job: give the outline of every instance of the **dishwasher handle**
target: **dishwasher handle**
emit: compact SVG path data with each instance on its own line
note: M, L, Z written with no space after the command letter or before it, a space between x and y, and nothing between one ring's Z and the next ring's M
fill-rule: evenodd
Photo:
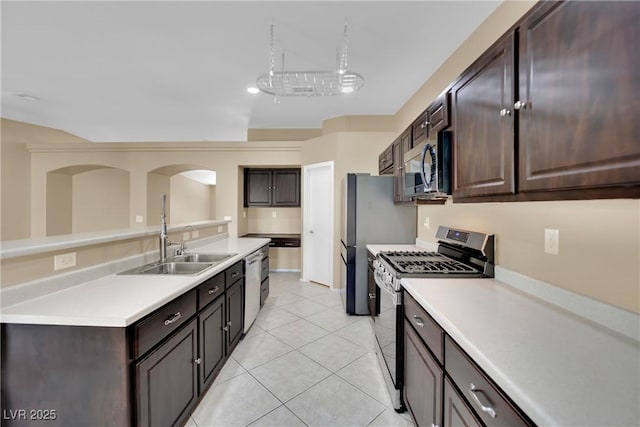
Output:
M246 257L244 259L247 265L251 265L258 261L261 261L263 256L261 251L257 251Z

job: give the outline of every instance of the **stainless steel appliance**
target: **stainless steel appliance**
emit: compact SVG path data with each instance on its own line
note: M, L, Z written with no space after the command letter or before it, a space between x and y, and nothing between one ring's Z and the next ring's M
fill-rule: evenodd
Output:
M436 234L438 245L437 252L419 251L384 251L379 253L373 263L374 275L380 307L378 315L373 317L374 329L377 346L376 352L394 407L398 411L405 411L402 394L404 354L403 341L403 304L401 278L478 278L494 276L494 236L486 234L440 226Z
M350 314L369 314L368 305L367 276L367 244L399 244L415 242L416 230L416 208L393 204L393 176L372 176L368 174L358 174L350 173L343 179L342 192L341 258L342 256L340 290L345 311Z
M255 320L260 309L261 282L262 266L262 260L265 254L262 248L254 252L244 258L245 268L245 305L244 328L244 333L246 333Z
M451 133L447 131L435 132L427 141L425 141L404 154L404 191L406 196L422 199L446 198L451 192L451 170L452 166L451 153Z

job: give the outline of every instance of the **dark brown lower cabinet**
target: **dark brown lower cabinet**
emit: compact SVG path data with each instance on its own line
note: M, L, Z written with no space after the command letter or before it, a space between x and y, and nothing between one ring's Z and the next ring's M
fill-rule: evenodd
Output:
M405 357L404 400L418 426L440 426L442 419L443 375L443 370L431 355L426 346L419 337L409 322L405 321L404 327L405 331L404 339Z
M198 398L198 372L196 360L198 356L197 349L197 325L195 318L153 352L135 365L137 388L136 398L137 404L137 426L171 426L180 425L189 415L192 408Z
M226 335L223 329L226 325L225 302L224 297L220 297L211 304L201 311L198 317L199 329L200 361L199 388L201 391L206 389L213 381L225 362L225 347Z
M444 418L443 427L481 427L482 425L477 419L471 410L467 406L453 385L448 377L445 377L444 386Z
M227 336L226 343L226 355L230 354L241 339L243 330L243 320L244 316L243 309L243 278L234 283L231 287L227 288L226 295L226 304L227 322L225 331Z
M269 286L269 277L268 277L263 280L261 284L260 304L261 308L264 304L269 294L270 287Z

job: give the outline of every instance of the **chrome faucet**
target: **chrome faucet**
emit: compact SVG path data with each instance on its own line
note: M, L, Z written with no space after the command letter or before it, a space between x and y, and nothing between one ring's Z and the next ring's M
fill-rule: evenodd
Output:
M161 219L160 230L159 243L160 261L162 262L166 261L167 257L167 250L168 246L174 245L176 243L169 242L168 237L166 219L166 197L165 193L161 193Z
M193 225L189 224L182 228L182 240L179 245L180 245L176 253L178 255L184 255L186 251L187 247L186 244L184 240L184 233L187 228L191 228L194 232L196 229Z

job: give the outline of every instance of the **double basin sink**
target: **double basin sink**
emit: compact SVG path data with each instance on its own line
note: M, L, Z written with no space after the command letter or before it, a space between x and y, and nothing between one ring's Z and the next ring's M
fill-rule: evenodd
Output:
M158 261L118 273L120 275L142 275L146 274L167 275L196 275L236 255L237 253L219 254L187 253L189 254L178 255L169 258L163 262Z

